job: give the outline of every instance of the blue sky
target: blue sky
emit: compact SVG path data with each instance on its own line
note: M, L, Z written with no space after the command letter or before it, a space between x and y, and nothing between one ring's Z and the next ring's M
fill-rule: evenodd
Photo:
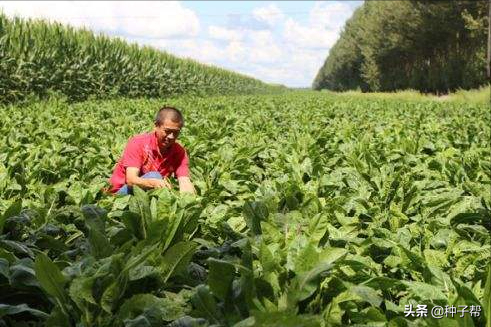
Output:
M364 1L168 1L164 2L152 1L98 1L54 2L44 1L22 2L0 1L0 7L8 16L33 17L40 17L58 21L78 27L83 26L92 30L121 38L144 45L149 45L176 55L232 70L272 83L278 83L293 87L309 87L332 46L336 41L345 22Z
M183 1L183 4L187 7L192 9L204 16L204 20L208 20L214 23L220 22L219 21L218 17L207 17L204 15L221 15L226 16L231 13L241 13L250 15L255 8L261 7L265 7L271 4L275 5L285 14L299 19L303 24L308 18L308 14L313 7L316 1ZM337 2L343 3L352 8L355 8L360 5L364 1L321 1L325 3L330 2L334 3Z

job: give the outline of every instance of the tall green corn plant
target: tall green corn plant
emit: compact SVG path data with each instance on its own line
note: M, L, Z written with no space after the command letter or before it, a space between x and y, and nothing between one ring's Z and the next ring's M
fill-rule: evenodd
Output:
M0 85L0 92L5 95L0 101L7 103L25 99L30 96L45 97L52 91L64 94L71 100L80 101L89 97L108 98L117 96L136 97L163 97L171 95L188 94L210 95L215 94L234 94L277 91L278 87L273 87L250 77L202 64L192 60L179 58L149 47L139 47L134 44L129 44L122 40L101 35L95 35L88 30L78 29L40 20L24 20L19 18L9 19L4 14L0 14L2 18L2 53L0 64L9 82ZM209 77L215 79L217 83L210 84L198 82Z

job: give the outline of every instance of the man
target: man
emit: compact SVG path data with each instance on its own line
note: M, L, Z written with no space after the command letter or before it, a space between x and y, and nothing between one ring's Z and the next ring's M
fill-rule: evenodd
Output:
M165 188L163 187L172 188L167 178L173 174L178 180L180 192L189 192L195 194L195 190L189 176L188 159L186 151L176 140L184 124L184 120L181 112L177 109L172 107L167 106L160 109L157 113L155 119L155 123L153 132L137 135L130 138L123 153L122 157L116 165L110 180L111 186L111 192L124 195L132 193L132 187L136 185L144 189Z

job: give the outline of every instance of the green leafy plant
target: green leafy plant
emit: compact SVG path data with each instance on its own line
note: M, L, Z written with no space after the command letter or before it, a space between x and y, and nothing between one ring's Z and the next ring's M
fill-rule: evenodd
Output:
M278 95L228 96L201 98L179 97L167 101L183 110L187 122L179 140L188 151L191 162L191 176L198 192L196 196L165 189L145 191L135 187L133 196L115 196L104 192L109 175L129 136L146 131L160 100L93 100L74 104L58 99L19 106L3 106L0 133L0 325L22 323L34 326L333 326L364 325L391 326L490 326L490 175L489 139L491 123L488 108L481 104L349 97L305 91ZM481 305L480 316L436 319L405 316L404 305L436 306Z

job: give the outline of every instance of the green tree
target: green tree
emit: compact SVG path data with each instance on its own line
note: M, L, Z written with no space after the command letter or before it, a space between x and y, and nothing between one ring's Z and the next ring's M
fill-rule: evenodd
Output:
M467 89L477 87L485 83L486 49L486 36L488 21L486 1L366 1L347 22L339 39L330 52L313 83L313 89L322 89L343 90L359 88L365 91L389 91L410 88L426 92L446 92L462 88Z

